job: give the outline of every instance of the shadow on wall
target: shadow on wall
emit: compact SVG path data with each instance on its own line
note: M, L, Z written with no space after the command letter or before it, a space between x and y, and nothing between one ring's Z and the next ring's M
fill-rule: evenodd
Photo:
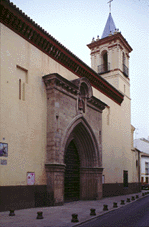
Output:
M41 207L50 206L54 204L53 197L55 196L47 194L47 186L45 185L34 185L32 186L1 186L0 189L0 211L6 211L12 209L23 209L28 208Z
M122 195L131 194L139 192L141 192L141 183L128 183L128 187L124 187L123 183L116 183L114 184L103 184L103 197L109 197Z

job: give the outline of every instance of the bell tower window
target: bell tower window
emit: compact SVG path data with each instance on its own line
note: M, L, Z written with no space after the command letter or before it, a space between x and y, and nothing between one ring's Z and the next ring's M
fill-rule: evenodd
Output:
M104 71L107 71L107 62L108 64L107 59L107 53L106 51L103 55L103 63Z
M107 51L103 51L101 55L101 65L98 66L98 72L99 74L106 73L110 71L110 63L108 63L108 55Z
M129 75L129 71L127 66L126 65L126 58L124 53L123 51L123 55L122 59L124 60L122 62L123 66L122 64L123 70L123 72L124 76L128 77Z
M125 55L123 51L123 65L125 65Z

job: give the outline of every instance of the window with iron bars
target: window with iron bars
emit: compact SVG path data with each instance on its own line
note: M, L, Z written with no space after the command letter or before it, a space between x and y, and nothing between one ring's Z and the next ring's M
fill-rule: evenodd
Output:
M149 175L149 162L145 162L145 174L148 175Z

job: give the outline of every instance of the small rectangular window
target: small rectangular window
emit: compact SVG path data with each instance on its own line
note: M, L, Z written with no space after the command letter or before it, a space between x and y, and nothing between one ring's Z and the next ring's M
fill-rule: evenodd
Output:
M149 162L145 162L145 174L148 175L149 175Z
M144 177L141 177L141 183L144 183Z
M123 174L123 183L124 187L128 187L128 171L125 171L124 169Z
M138 167L138 160L136 160L136 167Z
M19 98L21 101L21 79L19 79Z
M19 89L18 87L19 91L19 100L21 100L25 101L25 97L26 99L25 94L26 85L28 82L28 70L18 65L16 65L16 72L19 83Z
M25 83L23 83L23 87L22 92L23 93L22 98L24 102L25 100Z

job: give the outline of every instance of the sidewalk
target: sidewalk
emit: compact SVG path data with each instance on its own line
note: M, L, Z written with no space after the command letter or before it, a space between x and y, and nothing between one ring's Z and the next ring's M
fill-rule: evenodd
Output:
M111 211L112 210L118 209L124 205L121 205L121 200L125 200L125 205L132 203L139 199L143 198L146 196L148 196L147 191L143 191L139 193L127 195L117 196L116 197L104 198L100 200L94 201L78 201L74 202L66 203L62 206L45 207L41 208L33 208L21 210L16 210L15 212L15 216L9 216L10 211L0 212L0 226L3 227L57 227L68 226L66 227L76 226L81 223ZM72 215L74 213L78 214L78 218L79 222L75 223L71 223ZM96 216L90 216L90 209L92 208L96 209ZM37 215L39 211L43 212L43 219L36 219ZM103 211L103 205L108 205L108 211ZM113 208L113 202L117 203L118 207L119 208ZM136 200L132 201L132 200L132 196L134 196ZM129 197L131 202L126 202ZM145 196L142 196L142 192L146 194ZM138 197L140 198L136 199L136 195L140 196Z

